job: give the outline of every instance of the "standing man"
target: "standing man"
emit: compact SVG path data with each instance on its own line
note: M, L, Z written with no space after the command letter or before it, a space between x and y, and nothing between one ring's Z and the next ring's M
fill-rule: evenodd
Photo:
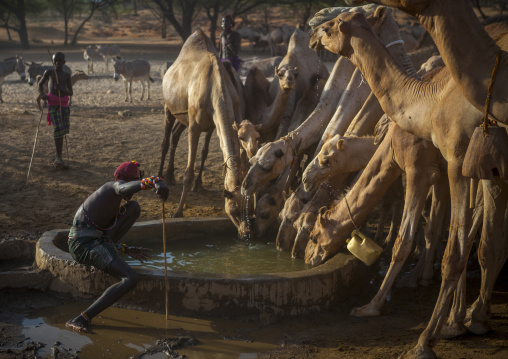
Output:
M241 35L237 32L231 29L234 27L235 23L231 15L227 14L222 20L222 25L223 31L220 35L219 54L221 61L229 60L237 72L239 70L240 62L238 55L241 45Z
M69 118L70 114L69 103L69 97L73 95L71 79L71 75L63 70L63 66L65 63L65 55L61 52L57 52L52 57L53 65L53 69L46 70L38 84L38 89L42 99L48 103L48 112L47 116L48 124L53 124L54 130L54 137L56 149L56 158L54 165L56 169L61 169L65 167L62 157L62 152L64 136L69 133L70 123ZM43 84L49 80L48 87L49 91L48 95L43 93Z
M66 326L78 331L89 332L89 324L94 317L120 299L124 294L133 289L138 281L138 275L125 261L120 258L119 254L127 254L142 262L150 257L147 253L149 249L138 247L132 247L117 243L130 229L138 218L141 211L139 204L131 199L134 194L142 190L155 189L155 193L164 201L168 198L169 190L159 177L152 176L143 179L144 172L139 170L139 164L133 161L122 163L116 170L114 174L115 180L106 183L87 198L78 209L75 215L68 239L69 251L73 258L79 263L93 266L121 280L110 287L88 308L76 317L66 323ZM121 206L123 200L127 202Z

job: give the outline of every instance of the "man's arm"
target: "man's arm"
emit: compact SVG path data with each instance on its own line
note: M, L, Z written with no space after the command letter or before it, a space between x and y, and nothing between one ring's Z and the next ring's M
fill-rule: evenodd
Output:
M117 194L124 197L131 196L143 189L148 189L155 188L155 192L159 195L159 197L166 201L169 195L169 189L161 179L153 181L153 185L147 185L142 183L151 182L146 179L141 180L131 181L127 182L123 181L118 181L114 183L114 187ZM153 178L158 178L157 176Z

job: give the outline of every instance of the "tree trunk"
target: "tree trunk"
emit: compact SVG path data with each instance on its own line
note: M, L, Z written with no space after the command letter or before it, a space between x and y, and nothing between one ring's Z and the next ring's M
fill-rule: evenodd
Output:
M27 50L25 49L29 49L29 45L28 34L26 24L24 9L24 5L23 7L22 14L18 14L19 26L19 32L18 30L19 37L21 44L22 49Z
M164 40L167 36L167 30L166 21L164 17L162 18L161 31L161 36Z

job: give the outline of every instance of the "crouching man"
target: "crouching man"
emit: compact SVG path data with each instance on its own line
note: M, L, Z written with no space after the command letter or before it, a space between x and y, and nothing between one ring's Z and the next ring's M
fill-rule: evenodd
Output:
M127 254L142 262L149 257L149 249L138 247L129 247L124 244L119 244L120 239L127 233L139 217L140 213L140 205L131 199L134 194L142 190L154 189L162 200L167 201L169 190L159 177L153 177L143 178L144 171L139 170L139 164L133 161L121 164L114 173L115 180L106 183L87 198L77 210L69 235L68 244L70 253L77 262L87 265L91 265L121 280L110 287L88 308L75 318L67 322L66 326L78 331L89 332L89 326L92 318L115 303L126 293L135 287L138 280L138 275L125 261L120 258L119 254Z

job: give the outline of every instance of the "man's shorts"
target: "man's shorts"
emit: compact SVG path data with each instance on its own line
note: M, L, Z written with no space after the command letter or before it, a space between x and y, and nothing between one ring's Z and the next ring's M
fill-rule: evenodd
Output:
M102 231L89 224L77 221L74 221L71 229L69 235L68 243L69 247L69 252L76 261L81 264L90 265L102 270L106 270L114 259L118 256L118 251L116 246L109 236Z

